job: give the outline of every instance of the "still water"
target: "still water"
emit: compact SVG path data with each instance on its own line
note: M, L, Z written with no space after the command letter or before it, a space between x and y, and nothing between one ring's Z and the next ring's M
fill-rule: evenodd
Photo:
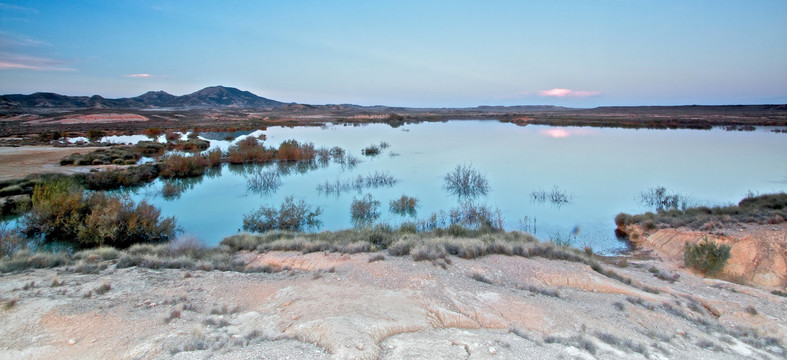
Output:
M460 164L469 164L486 175L491 190L474 202L501 209L507 230L521 229L522 218L536 219L535 236L545 240L555 236L566 236L575 228L579 229L574 246L591 246L596 252L611 253L626 249L626 244L614 236L614 216L620 212L637 213L650 210L639 203L638 194L657 185L691 197L696 204L719 205L737 202L750 191L756 193L787 191L787 135L773 133L764 128L751 132L729 132L722 130L639 130L603 128L520 126L492 121L464 121L412 124L396 128L381 124L358 126L329 125L322 127L271 127L264 131L266 146L276 146L288 139L329 147L339 146L363 161L353 168L333 163L303 172L293 171L282 175L282 186L272 193L262 195L247 188L248 168L224 166L210 174L192 181L177 199L164 199L160 193L165 181L159 180L131 195L136 200L146 200L162 209L163 215L176 217L185 234L195 235L211 246L242 229L242 217L263 205L277 207L288 195L323 209L321 230L338 230L352 227L350 205L354 197L370 194L381 203L379 221L395 225L456 207L460 201L443 189L443 176ZM399 180L394 186L333 194L318 192L318 185L327 181L348 180L384 170ZM419 199L416 218L388 212L388 202L405 194ZM571 201L561 206L531 200L531 193L540 190L551 191L555 186L570 196ZM377 157L362 156L362 148L385 141L389 146ZM213 142L211 146L225 149L231 144L224 134L202 134Z

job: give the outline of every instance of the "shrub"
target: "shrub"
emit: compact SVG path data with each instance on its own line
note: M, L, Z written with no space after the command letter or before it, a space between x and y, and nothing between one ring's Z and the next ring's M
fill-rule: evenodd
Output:
M143 134L149 138L156 140L155 139L163 133L161 129L157 127L152 127L154 128L148 128L143 131Z
M84 176L84 184L87 189L92 190L113 190L118 188L135 186L153 181L157 177L159 172L157 166L150 164L120 169L109 169L101 171L91 172Z
M258 141L258 139L252 137L248 137L239 141L228 149L227 157L229 162L232 164L253 163L260 163L270 161L273 159L274 151L264 148L263 144Z
M457 165L455 169L444 176L444 183L443 188L452 194L461 197L475 197L481 195L486 195L489 190L488 181L484 175L470 165L466 164L464 165Z
M22 243L22 240L16 229L9 229L4 221L3 223L0 223L0 258L6 257L11 255L15 253L20 247Z
M135 152L139 153L146 156L157 156L163 153L167 149L166 145L160 143L149 141L141 141L135 144L133 148Z
M215 148L202 155L202 161L205 166L215 167L221 164L222 156L223 156L222 152L219 148Z
M160 176L167 178L194 177L202 175L204 172L204 168L197 157L193 156L186 156L178 154L173 154L166 157L161 164Z
M368 156L375 156L379 155L381 150L379 146L375 144L371 144L373 145L368 146L361 151L363 155Z
M173 148L182 151L194 152L203 151L209 148L211 142L204 140L197 138L190 138L184 141L179 139L179 136L171 147Z
M686 266L693 268L706 275L712 275L722 270L730 256L730 246L726 245L718 245L705 237L704 240L696 244L686 243L684 249L684 262Z
M174 235L176 228L174 217L160 219L160 210L144 201L136 204L126 196L113 195L102 192L94 192L86 193L70 179L57 179L35 187L33 198L33 208L22 220L23 232L29 235L42 235L46 241L62 241L68 243L74 243L82 247L91 247L107 245L119 248L124 248L138 242L155 242L166 241Z
M314 144L300 144L295 140L288 140L281 143L278 150L275 153L275 159L281 161L309 161L314 160L316 152L315 154Z
M371 225L380 215L379 208L380 202L374 199L371 194L367 194L360 199L354 198L351 204L351 215L353 223L357 227L362 227Z
M296 203L291 195L280 206L278 210L274 208L263 206L256 211L250 214L244 215L243 224L243 229L248 231L259 232L265 232L273 230L301 231L305 228L309 229L321 227L321 221L319 220L322 210L318 207L312 210L312 207L302 200Z
M403 194L399 199L392 200L389 202L390 212L401 215L407 215L414 216L418 205L418 199L413 197L409 197Z
M53 131L49 132L43 132L38 135L38 137L39 141L44 142L49 142L54 140L58 140L62 138L62 134L58 131Z
M100 139L104 136L105 136L105 132L100 130L94 129L89 129L86 134L86 137L92 142L96 141Z

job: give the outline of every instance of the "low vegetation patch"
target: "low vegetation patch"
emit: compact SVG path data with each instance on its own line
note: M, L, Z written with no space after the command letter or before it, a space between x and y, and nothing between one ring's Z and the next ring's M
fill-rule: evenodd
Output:
M199 156L189 156L178 154L172 154L165 157L161 162L160 176L166 178L176 178L201 176L205 170Z
M683 210L679 209L659 210L655 213L650 212L638 215L631 215L623 213L616 216L615 221L618 226L641 225L647 230L651 230L659 228L669 228L686 227L696 230L711 230L715 228L742 223L765 224L776 224L784 222L787 217L787 193L777 193L779 194L751 195L742 200L736 205L710 207L706 206L690 207Z
M723 244L719 245L705 237L704 240L696 244L686 243L684 249L684 262L687 267L690 267L706 275L714 275L722 270L730 256L731 247Z
M159 210L145 202L135 203L126 196L110 194L102 192L86 192L71 178L60 178L36 186L32 199L33 205L31 211L21 219L22 231L28 236L41 235L45 241L51 242L58 241L84 248L107 245L120 248L124 248L136 243L153 242L164 242L175 236L176 224L174 218L161 218Z
M80 154L76 153L65 157L60 161L60 165L73 165L77 166L86 165L133 165L140 159L141 153L132 146L115 146L105 149L100 149L84 154Z
M129 187L138 186L142 184L152 182L159 175L159 167L153 164L146 164L144 165L90 172L84 175L76 175L77 178L82 178L85 188L89 190L112 190L124 187Z

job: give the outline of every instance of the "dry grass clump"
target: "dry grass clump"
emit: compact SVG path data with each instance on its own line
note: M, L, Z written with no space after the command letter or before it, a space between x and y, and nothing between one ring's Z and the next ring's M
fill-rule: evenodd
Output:
M36 253L32 253L28 251L20 251L9 257L0 261L0 273L19 271L34 268L50 268L73 264L73 261L67 253L46 253L42 252Z
M544 340L545 343L550 344L556 343L561 345L574 347L578 349L585 350L591 354L595 355L598 349L594 342L583 334L579 334L569 337L561 337L550 335L545 337Z
M648 349L646 345L626 339L621 338L614 335L613 334L600 331L596 331L594 335L600 340L608 344L626 351L631 351L642 354L647 358L649 357L648 353Z

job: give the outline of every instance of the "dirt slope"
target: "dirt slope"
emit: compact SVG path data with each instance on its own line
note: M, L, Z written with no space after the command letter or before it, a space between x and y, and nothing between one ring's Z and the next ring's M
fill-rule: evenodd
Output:
M108 267L96 274L86 274L66 268L0 275L0 292L6 300L17 299L0 310L0 359L45 359L56 355L62 359L165 358L188 359L218 358L225 359L269 358L314 359L414 359L615 358L779 359L786 355L783 345L787 340L787 299L765 290L681 273L674 283L654 277L653 272L675 275L677 268L672 263L653 260L630 260L626 268L611 268L616 272L633 280L631 286L602 275L579 263L497 255L471 260L452 258L446 269L428 262L415 262L408 257L390 257L369 263L370 254L357 254L273 252L240 256L247 264L288 266L291 270L275 273L212 272ZM658 294L641 290L646 287L658 290ZM111 289L105 292L100 289L104 283Z

